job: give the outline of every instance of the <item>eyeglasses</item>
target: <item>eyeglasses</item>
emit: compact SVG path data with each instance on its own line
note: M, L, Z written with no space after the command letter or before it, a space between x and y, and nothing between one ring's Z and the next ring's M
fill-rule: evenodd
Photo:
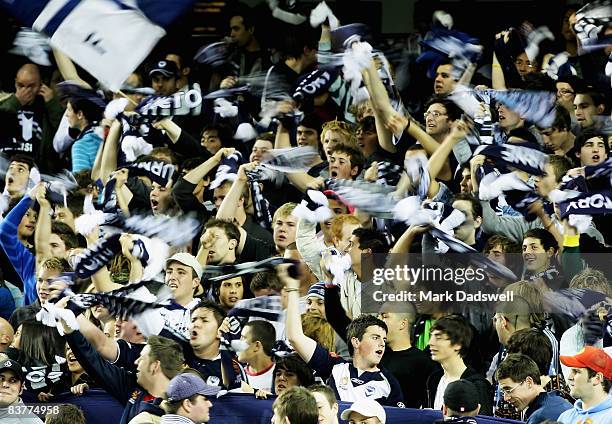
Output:
M522 382L513 387L514 388L508 389L501 389L500 387L500 391L503 396L510 395L513 391L524 383L524 381L522 381Z
M441 116L447 116L447 114L436 111L428 111L423 114L425 120L426 119L427 119L429 115L436 119L440 117Z

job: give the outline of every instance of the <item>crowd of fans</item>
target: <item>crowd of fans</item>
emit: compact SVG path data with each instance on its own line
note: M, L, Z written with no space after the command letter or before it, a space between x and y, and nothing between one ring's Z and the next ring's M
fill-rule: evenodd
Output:
M229 38L196 53L171 48L130 76L119 93L107 93L56 49L53 81L43 82L40 66L28 62L15 71L15 92L0 93L0 148L4 175L0 207L0 423L42 423L19 406L52 405L60 393L85 397L90 390L105 391L123 407L120 423L205 423L225 396L273 398L272 423L391 423L384 407L441 410L443 421L475 423L475 415L567 424L612 422L612 292L609 269L611 196L610 79L605 70L612 51L610 13L596 30L603 46L584 53L579 7L568 8L559 27L551 29L558 43L543 44L534 56L530 25L490 35L496 46L492 58L480 54L466 64L435 41L452 38L476 46L453 29L450 16L440 13L424 40L423 50L436 53L409 67L431 76L431 97L422 103L394 84L405 63L389 62L360 25L339 26L330 9L314 24L305 10L273 8L279 29L274 45L267 46L253 10L243 5L229 14ZM489 271L473 292L511 296L497 303L381 301L375 308L365 298L373 284L366 268L381 257L388 263L452 252L476 256L513 274ZM84 411L63 403L55 410L33 410L49 423L84 423ZM540 100L553 97L547 120L538 117ZM574 196L580 210L568 215L563 208ZM462 100L461 90L477 105L475 114ZM204 100L185 107L189 91ZM392 281L394 291L406 289L399 281ZM339 401L353 404L340 414Z

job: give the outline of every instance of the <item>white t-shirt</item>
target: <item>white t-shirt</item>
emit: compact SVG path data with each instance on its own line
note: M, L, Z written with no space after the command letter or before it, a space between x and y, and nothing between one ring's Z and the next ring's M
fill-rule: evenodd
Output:
M273 392L274 377L275 369L275 363L273 363L268 369L255 373L250 372L249 366L243 368L244 371L243 376L245 380L250 386L256 390L261 389L271 393Z
M443 404L443 396L447 386L449 383L444 375L443 375L439 382L436 392L435 398L434 401L434 409L437 410L442 410Z

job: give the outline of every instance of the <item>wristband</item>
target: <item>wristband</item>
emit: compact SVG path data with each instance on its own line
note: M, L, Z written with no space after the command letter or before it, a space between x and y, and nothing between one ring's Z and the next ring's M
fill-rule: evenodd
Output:
M566 247L578 247L579 245L579 241L580 235L564 235L563 246Z
M74 313L75 317L78 316L84 312L86 308L84 308L80 306L75 302L71 300L67 302L66 308Z

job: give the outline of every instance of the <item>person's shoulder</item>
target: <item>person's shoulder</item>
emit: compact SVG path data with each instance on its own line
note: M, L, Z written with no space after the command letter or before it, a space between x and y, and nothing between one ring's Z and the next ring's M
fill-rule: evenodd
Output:
M152 412L142 412L137 415L131 420L130 419L129 424L157 424L161 423L161 421L162 417L151 413Z
M484 375L480 373L473 368L469 366L468 366L466 370L462 375L461 378L464 379L471 381L476 384L478 383L482 383L488 385L486 386L490 386L489 382Z

